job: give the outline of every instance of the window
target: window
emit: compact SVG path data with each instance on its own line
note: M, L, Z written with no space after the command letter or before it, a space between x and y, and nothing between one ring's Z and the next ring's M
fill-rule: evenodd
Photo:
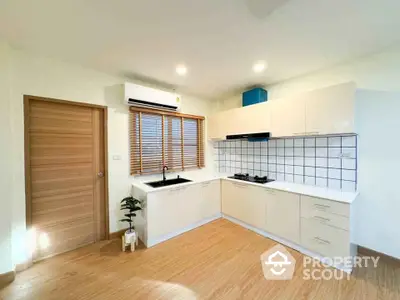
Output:
M130 108L130 125L131 175L158 173L162 172L162 168L165 164L171 170L177 171L192 168L200 168L204 167L204 117L146 109L134 108Z

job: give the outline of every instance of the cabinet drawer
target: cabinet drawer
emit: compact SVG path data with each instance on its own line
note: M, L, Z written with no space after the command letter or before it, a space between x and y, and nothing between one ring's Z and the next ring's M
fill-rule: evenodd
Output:
M306 196L301 196L301 209L302 213L305 212L311 212L315 211L324 212L341 215L349 218L350 212L350 204L341 203L329 200L318 198Z
M314 220L314 221L324 225L332 226L338 228L348 231L350 226L349 222L349 218L346 217L341 215L328 213L323 211L321 211L316 209L312 210L305 208L302 205L301 210L301 217L307 219Z
M310 219L301 218L301 242L302 246L308 249L316 252L324 256L329 257L341 257L350 256L350 237L349 232L341 229L336 228L321 224L317 221Z

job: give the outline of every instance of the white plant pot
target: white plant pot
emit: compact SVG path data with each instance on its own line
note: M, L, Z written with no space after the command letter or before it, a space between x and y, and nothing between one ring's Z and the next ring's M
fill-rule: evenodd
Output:
M132 243L133 241L133 244L136 240L136 232L134 230L130 231L129 232L129 228L125 233L125 243L128 244Z

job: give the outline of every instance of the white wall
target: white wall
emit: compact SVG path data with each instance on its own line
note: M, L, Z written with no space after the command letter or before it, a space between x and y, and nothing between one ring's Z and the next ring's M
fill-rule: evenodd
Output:
M12 152L11 143L11 129L10 106L10 64L11 50L7 44L0 41L0 103L1 107L0 112L0 136L1 140L0 151L0 166L1 170L0 175L0 256L0 274L8 272L12 269L11 244L11 220L12 212L11 204L13 200L12 190L10 187L12 184L12 179L8 171L12 169L10 156L11 157Z
M108 106L109 172L110 233L125 227L118 221L120 217L119 201L130 192L130 186L132 179L129 175L128 114L128 107L122 104L122 84L125 79L111 76L75 65L37 56L20 50L12 50L12 72L12 92L10 104L11 128L5 124L5 128L11 129L12 138L6 138L3 143L12 143L12 164L8 170L8 174L13 179L12 190L9 195L12 206L12 214L13 262L17 264L22 262L26 256L23 240L25 233L24 147L23 108L23 95L31 95L91 103ZM182 106L182 112L191 114L208 115L211 110L211 102L183 95ZM212 169L211 148L207 148L206 163L207 169ZM116 154L121 155L122 159L114 161L111 157ZM1 110L3 114L3 104Z
M333 85L340 83L352 81L356 82L358 88L386 91L400 91L400 86L399 82L400 74L400 46L395 46L381 53L367 56L335 67L310 74L264 87L268 90L269 95L269 99L280 98L297 93ZM228 98L220 100L218 104L219 110L224 110L239 107L241 107L241 94L239 94Z
M366 247L395 257L400 258L400 240L399 236L400 220L399 216L400 206L399 178L400 162L399 150L400 146L400 140L398 134L400 126L400 93L359 91L356 104L356 117L355 121L356 131L359 135L358 142L358 187L360 195L356 205L356 243Z

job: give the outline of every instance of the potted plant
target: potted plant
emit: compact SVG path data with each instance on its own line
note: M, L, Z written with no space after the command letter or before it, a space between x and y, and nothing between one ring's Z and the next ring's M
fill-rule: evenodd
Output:
M127 210L127 213L123 214L126 218L120 220L121 222L125 222L129 223L129 228L125 233L125 243L127 244L131 243L132 239L135 239L133 242L136 240L136 232L135 234L133 222L133 217L136 217L136 211L142 210L141 205L141 201L130 196L125 198L121 201L121 210Z

